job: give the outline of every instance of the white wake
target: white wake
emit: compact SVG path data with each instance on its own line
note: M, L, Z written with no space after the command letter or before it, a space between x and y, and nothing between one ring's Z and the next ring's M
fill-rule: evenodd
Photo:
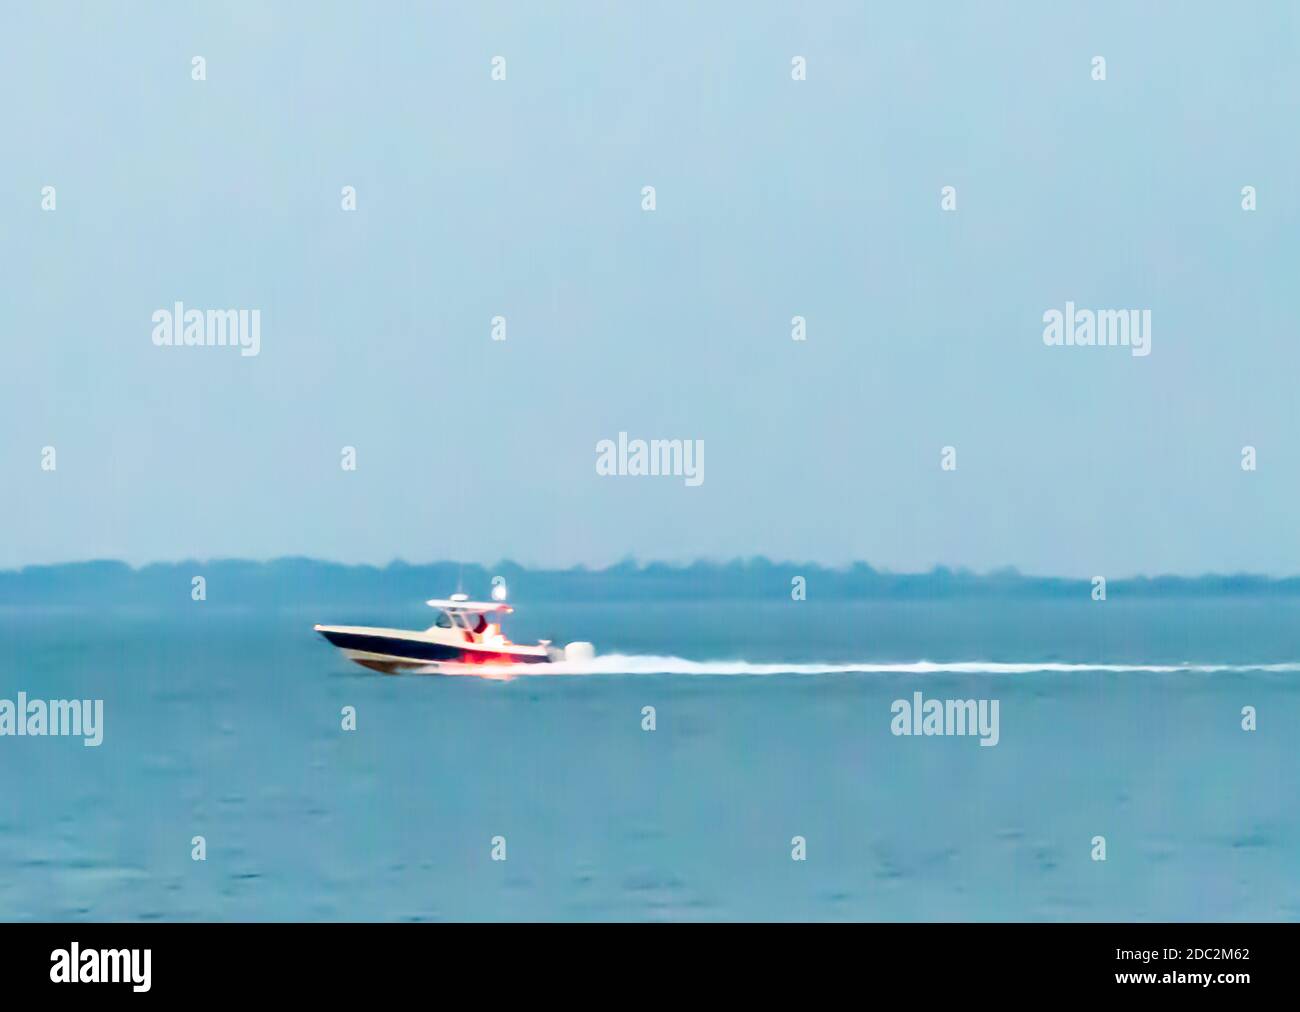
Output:
M428 673L470 674L487 677L574 675L665 674L675 675L740 676L858 674L980 674L1001 675L1094 672L1143 674L1182 673L1205 674L1262 672L1300 673L1300 662L1264 664L1210 664L1204 663L1144 664L962 661L953 662L911 661L905 662L791 663L779 662L759 663L741 660L690 660L674 656L608 654L585 661L493 666L489 669L478 665L441 666L417 670Z

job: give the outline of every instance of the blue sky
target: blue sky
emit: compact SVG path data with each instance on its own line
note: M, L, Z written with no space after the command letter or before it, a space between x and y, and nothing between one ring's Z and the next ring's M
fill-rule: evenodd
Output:
M605 3L532 4L49 4L7 8L0 37L0 235L3 239L0 567L110 556L128 561L298 554L348 561L510 558L539 565L753 555L913 570L940 564L1066 575L1300 570L1294 506L1300 486L1296 417L1300 17L1294 4L1073 4ZM150 314L179 300L192 307L261 309L262 354L152 345ZM1153 351L1044 347L1042 314L1071 300L1081 307L1151 309ZM706 480L597 476L594 445L625 430L631 437L703 439ZM808 319L807 342L790 340L792 316ZM942 446L957 447L957 471L939 469ZM340 210L342 186L356 186L358 210ZM1257 187L1258 211L1241 210L1242 186ZM489 339L494 315L508 318L507 341ZM357 447L357 471L340 469L341 447ZM1257 447L1258 471L1241 471L1244 445ZM57 471L40 470L42 446L56 447ZM807 57L807 81L790 80L794 55ZM957 211L939 209L945 185L957 187ZM44 185L57 187L57 211L40 209ZM644 185L656 186L657 210L640 210ZM192 56L207 59L207 80L191 80ZM507 80L490 80L495 55L507 58ZM1093 56L1106 57L1107 80L1091 79Z

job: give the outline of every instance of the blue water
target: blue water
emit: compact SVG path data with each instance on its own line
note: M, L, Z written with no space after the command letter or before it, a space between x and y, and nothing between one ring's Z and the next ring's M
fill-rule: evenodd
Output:
M198 602L189 610L7 608L0 611L0 698L103 698L105 744L86 749L78 739L0 737L0 917L7 919L649 919L1225 919L1295 919L1300 913L1299 671L1252 668L1300 661L1300 602L1250 597L1188 600L701 603L547 606L519 601L514 638L592 639L624 672L526 676L507 680L377 675L347 662L310 631L314 621L426 625L427 611L247 611ZM985 748L974 737L902 737L891 734L891 702L920 690L928 697L998 699L1000 743ZM1035 670L1034 665L1103 663L1139 669L1193 663L1213 670ZM357 731L340 729L342 707L357 707ZM1245 705L1258 709L1258 731L1240 729ZM193 836L207 838L207 861L191 860ZM791 860L791 837L807 839L807 860ZM490 859L494 836L506 837L506 861ZM657 730L641 730L644 706L656 707ZM1106 837L1107 860L1092 861L1092 840Z

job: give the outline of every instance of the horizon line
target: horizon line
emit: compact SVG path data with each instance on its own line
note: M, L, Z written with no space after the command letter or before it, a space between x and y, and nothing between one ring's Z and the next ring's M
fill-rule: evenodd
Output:
M1027 573L1010 564L982 571L973 568L936 563L927 570L902 571L879 568L862 559L830 564L809 560L777 560L760 554L725 559L699 558L691 561L645 560L630 555L604 565L573 563L566 566L531 565L504 558L493 563L449 558L418 562L395 557L384 563L344 561L309 555L287 555L262 558L235 556L187 557L136 564L120 558L102 557L44 563L33 563L0 569L0 576L20 575L28 571L107 565L121 566L136 574L148 569L192 565L243 564L253 566L269 566L289 562L379 571L397 568L429 568L441 566L471 566L485 571L504 569L553 574L661 570L683 572L698 568L720 570L758 565L782 569L801 568L844 575L864 570L875 576L895 578L923 578L943 575L981 580L1008 579L1087 583L1103 576L1107 582L1245 580L1272 583L1300 580L1300 573L1282 575L1249 571L1204 571L1197 573L1150 573L1070 575Z

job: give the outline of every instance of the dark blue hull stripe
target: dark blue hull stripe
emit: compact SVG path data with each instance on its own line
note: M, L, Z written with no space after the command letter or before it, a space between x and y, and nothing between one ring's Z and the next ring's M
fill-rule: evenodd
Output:
M336 647L398 658L406 658L432 662L461 662L467 654L471 657L488 656L500 656L505 660L516 663L541 663L547 661L548 657L529 654L513 654L508 651L464 649L447 645L380 636L322 630L321 635Z

